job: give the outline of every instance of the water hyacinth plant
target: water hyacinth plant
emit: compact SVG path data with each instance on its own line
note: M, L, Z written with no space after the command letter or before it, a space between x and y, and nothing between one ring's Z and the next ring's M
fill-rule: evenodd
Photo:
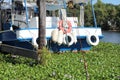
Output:
M11 55L8 55L0 54L0 79L3 80L9 80L7 79L14 80L52 80L86 80L86 72L84 68L84 60L82 55L81 52L75 53L69 52L65 52L67 53L59 54L51 54L51 58L48 60L47 65L35 64L33 63L36 62L32 59L21 57L12 58ZM105 43L101 42L98 46L93 47L89 52L85 53L85 56L84 56L87 62L87 69L89 73L89 76L90 80L119 80L120 78L120 45L116 44L109 43Z

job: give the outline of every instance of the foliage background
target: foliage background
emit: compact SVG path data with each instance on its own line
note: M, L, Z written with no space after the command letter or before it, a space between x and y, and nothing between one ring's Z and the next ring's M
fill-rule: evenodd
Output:
M99 27L100 27L104 30L116 30L120 31L120 23L119 25L120 21L120 5L106 4L101 1L102 0L97 0L97 2L98 3L94 4L94 8L97 22L98 26ZM91 4L89 1L85 6L85 26L92 26L94 25L93 20L92 12L91 8ZM78 4L76 4L75 3L74 8L70 9L68 8L69 13L68 16L71 14L73 16L79 16L79 9L80 11L79 7L80 8Z

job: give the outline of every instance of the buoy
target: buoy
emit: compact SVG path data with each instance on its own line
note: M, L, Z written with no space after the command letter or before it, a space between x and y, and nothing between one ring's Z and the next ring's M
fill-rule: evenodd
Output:
M63 43L69 46L71 46L74 42L73 35L70 33L66 33L68 34L64 34L63 41Z
M91 45L95 46L99 44L99 37L97 35L91 34L89 35L87 35L86 40L89 45Z
M61 30L59 31L58 32L58 37L57 41L58 45L61 45L63 42L63 31Z
M51 32L52 40L52 41L56 43L58 40L58 31L60 30L56 29Z
M72 34L75 45L77 43L77 39L76 32L74 31L72 31Z

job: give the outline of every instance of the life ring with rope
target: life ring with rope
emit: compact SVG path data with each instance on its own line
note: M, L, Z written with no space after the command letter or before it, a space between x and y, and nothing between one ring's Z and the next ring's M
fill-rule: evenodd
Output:
M60 20L59 23L59 28L58 26L59 30L62 30L64 34L69 33L71 32L72 26L70 22L70 21L67 20L66 22L68 26L66 30L65 27L63 25L63 20Z

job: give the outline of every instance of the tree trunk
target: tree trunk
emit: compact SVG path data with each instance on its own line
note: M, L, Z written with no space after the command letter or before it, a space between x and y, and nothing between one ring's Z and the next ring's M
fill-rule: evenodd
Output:
M0 4L0 32L2 29L2 18L1 15L2 17L1 11L2 13L1 6L1 2Z
M38 22L39 28L38 38L39 37L38 41L39 39L38 44L38 49L42 49L45 45L46 42L45 41L46 36L45 38L46 34L46 29L45 31L46 27L46 0L37 0L38 7L39 13L38 15L39 17L38 21L40 22Z

